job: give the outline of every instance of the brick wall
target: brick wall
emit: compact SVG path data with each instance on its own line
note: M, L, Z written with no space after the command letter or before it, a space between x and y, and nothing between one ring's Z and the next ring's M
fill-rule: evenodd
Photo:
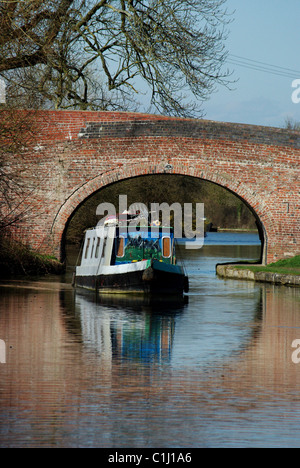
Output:
M70 111L39 111L34 114L38 130L34 143L22 160L26 167L23 178L32 188L32 194L26 202L31 214L23 223L18 235L34 248L49 253L60 255L64 231L70 217L79 205L101 187L123 179L147 174L170 173L199 177L227 188L242 198L254 211L265 237L264 260L268 263L290 255L300 254L300 228L299 224L300 208L299 162L300 150L300 133L273 128L207 121L164 117L144 114ZM17 166L19 158L14 156L9 164Z

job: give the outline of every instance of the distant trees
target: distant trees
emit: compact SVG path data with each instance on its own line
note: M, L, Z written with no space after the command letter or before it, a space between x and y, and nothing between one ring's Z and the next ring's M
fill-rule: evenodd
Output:
M215 227L238 229L256 229L255 219L249 208L236 196L224 188L212 183L196 178L178 175L152 175L122 181L104 188L96 194L80 207L70 222L67 234L67 242L76 243L82 240L83 233L86 229L96 225L99 219L96 215L96 208L101 203L108 202L114 204L116 212L119 205L119 194L128 196L128 208L131 204L139 202L146 204L149 209L152 202L161 204L165 202L169 204L180 203L183 207L183 203L204 203L207 224L212 222Z
M224 43L229 16L225 8L225 0L31 0L2 0L0 4L0 75L8 84L8 93L16 97L28 107L43 107L110 110L136 108L135 99L139 92L149 91L149 101L159 112L171 115L202 116L202 102L207 99L217 83L228 84L229 72L223 70L226 54Z
M300 122L293 119L289 117L285 119L285 124L284 128L291 130L300 131Z

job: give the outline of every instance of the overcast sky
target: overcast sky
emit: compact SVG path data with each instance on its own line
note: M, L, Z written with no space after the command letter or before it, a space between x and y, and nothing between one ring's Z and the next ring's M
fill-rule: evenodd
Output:
M232 16L233 21L229 26L229 36L227 42L227 49L229 53L229 60L228 67L234 71L233 78L239 80L233 86L234 90L230 91L222 87L218 87L218 92L212 95L211 99L204 104L207 119L220 121L244 123L280 127L284 126L287 116L300 122L300 103L296 104L292 102L292 93L298 89L292 87L293 80L300 79L300 0L227 0L228 11L235 11Z

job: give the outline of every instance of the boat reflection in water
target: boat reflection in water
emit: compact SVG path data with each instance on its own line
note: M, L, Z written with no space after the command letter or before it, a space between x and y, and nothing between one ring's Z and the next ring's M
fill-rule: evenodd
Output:
M169 362L175 333L175 320L177 315L183 313L185 307L188 302L188 297L183 297L181 302L170 302L171 300L156 299L148 297L136 296L109 296L97 297L93 294L82 292L75 295L76 314L80 317L83 344L90 350L99 354L107 360L129 360L141 362L145 364L152 362Z

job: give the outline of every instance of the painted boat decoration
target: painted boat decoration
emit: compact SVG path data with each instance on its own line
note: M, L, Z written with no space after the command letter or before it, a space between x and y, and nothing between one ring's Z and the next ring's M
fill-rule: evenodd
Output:
M104 226L87 230L85 236L81 259L81 263L76 269L74 284L76 288L82 288L95 291L100 294L127 294L174 295L183 295L189 291L189 281L183 267L177 263L174 236L172 229L160 226L151 226L145 225L131 231L130 228L124 231L124 226L120 226L116 219L107 219Z

